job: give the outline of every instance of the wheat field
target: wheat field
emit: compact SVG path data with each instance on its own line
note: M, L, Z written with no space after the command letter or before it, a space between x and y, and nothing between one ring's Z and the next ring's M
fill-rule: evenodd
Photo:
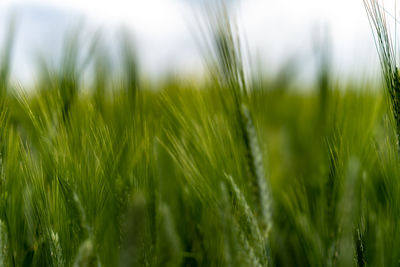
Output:
M155 84L141 74L133 43L126 32L119 41L121 72L111 76L108 51L103 49L101 38L83 40L77 31L66 35L62 59L57 67L38 61L36 82L27 90L9 78L14 28L11 22L0 60L0 266L343 266L398 266L400 261L400 180L399 127L400 80L395 50L386 22L385 12L376 0L364 0L381 59L384 79L379 85L341 81L330 72L328 56L322 54L315 84L296 85L289 67L276 77L253 75L245 66L246 57L236 23L222 4L209 11L199 37L208 71L201 80L171 75ZM92 67L92 82L84 82L83 69ZM89 49L82 51L80 42L90 42Z

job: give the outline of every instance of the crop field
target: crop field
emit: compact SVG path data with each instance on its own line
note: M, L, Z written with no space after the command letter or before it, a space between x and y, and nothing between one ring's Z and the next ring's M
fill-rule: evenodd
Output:
M67 34L60 65L52 66L39 61L36 81L28 91L10 78L14 28L11 24L0 58L0 266L297 266L399 266L400 258L400 78L395 50L385 19L385 13L376 0L364 0L382 63L383 83L344 82L330 73L328 56L322 53L315 83L307 85L297 84L291 77L290 67L276 77L253 75L245 67L245 55L233 20L222 5L211 12L201 38L208 72L202 79L170 76L155 83L141 74L133 44L126 33L120 40L120 73L112 76L106 50L102 49L101 38L83 41L78 32ZM84 68L92 68L92 78L89 82L81 75ZM90 42L89 50L81 51L82 42Z

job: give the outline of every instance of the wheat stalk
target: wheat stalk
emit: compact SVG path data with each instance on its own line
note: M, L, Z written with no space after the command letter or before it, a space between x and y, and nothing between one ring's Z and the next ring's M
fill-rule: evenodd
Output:
M378 51L384 79L388 93L390 97L391 106L395 121L396 126L397 144L400 152L400 76L398 67L399 63L396 54L396 48L393 44L393 37L390 28L390 24L387 19L386 14L387 12L384 7L383 3L377 0L363 0L364 4L374 36L375 44ZM394 37L395 42L397 37L395 32Z

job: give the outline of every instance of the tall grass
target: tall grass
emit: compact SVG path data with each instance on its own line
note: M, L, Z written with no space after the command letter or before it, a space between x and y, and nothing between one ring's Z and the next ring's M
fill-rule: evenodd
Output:
M1 61L2 106L0 110L0 265L7 266L397 266L399 261L400 229L396 226L400 216L399 156L396 144L398 129L390 125L397 92L393 84L395 66L392 56L387 71L386 84L393 93L388 104L381 91L369 91L366 85L350 84L345 88L339 87L327 67L320 73L318 85L292 91L279 88L281 77L268 81L257 79L246 67L246 58L236 21L229 8L219 2L203 18L203 47L210 72L201 83L170 76L161 83L149 83L142 77L132 41L125 32L120 40L119 60L113 63L106 45L98 34L88 40L76 29L68 36L59 65L39 64L41 74L29 93L14 91L10 73L12 38L8 38ZM85 70L94 74L92 83L83 80Z

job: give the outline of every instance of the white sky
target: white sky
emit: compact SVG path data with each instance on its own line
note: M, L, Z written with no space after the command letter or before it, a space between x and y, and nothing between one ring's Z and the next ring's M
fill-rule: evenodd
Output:
M364 73L369 74L379 69L377 58L369 25L363 5L362 0L242 0L238 7L240 27L244 30L250 50L272 73L283 62L292 56L299 57L303 69L308 69L313 63L313 37L318 27L322 29L328 25L333 42L333 59L337 72L349 75ZM53 9L61 14L83 13L95 24L104 25L111 28L123 24L129 25L133 32L144 70L157 73L174 70L191 72L199 69L201 60L192 37L191 30L193 12L187 3L194 0L58 0L0 0L0 41L6 26L2 18L13 6L25 7L28 11L34 7L47 8L47 13L51 13ZM30 73L29 61L33 60L27 56L27 46L47 47L38 32L52 37L52 33L60 32L56 22L58 15L41 17L40 12L33 13L40 18L24 18L28 12L22 13L22 20L27 19L19 36L19 42L15 58L20 72Z

